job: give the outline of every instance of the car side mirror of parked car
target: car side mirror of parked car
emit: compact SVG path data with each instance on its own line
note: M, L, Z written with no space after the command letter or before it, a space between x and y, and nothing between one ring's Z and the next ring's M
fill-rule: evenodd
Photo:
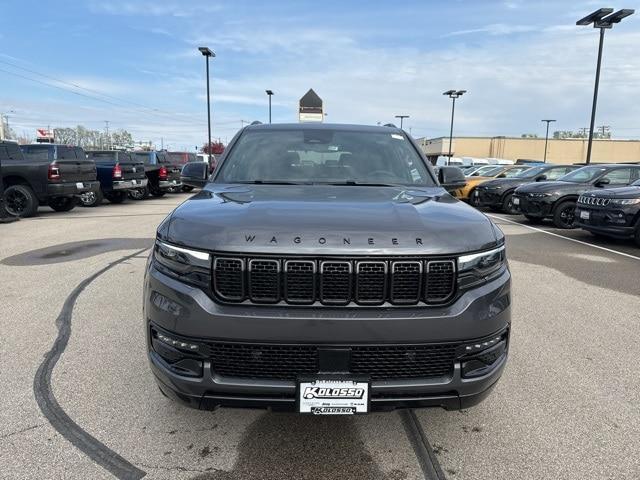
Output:
M181 172L181 181L184 185L194 187L201 188L207 183L209 166L207 162L191 162L184 165Z
M602 187L606 185L610 184L610 180L606 178L602 178L595 183L594 186L598 187Z
M506 178L506 174L503 173L503 174L498 175L496 178Z
M438 179L442 187L446 189L449 192L462 188L466 185L466 180L463 172L460 168L456 167L448 166L441 166L438 172Z
M536 178L536 182L545 181L547 180L547 176L543 174L544 175L541 175L537 177Z

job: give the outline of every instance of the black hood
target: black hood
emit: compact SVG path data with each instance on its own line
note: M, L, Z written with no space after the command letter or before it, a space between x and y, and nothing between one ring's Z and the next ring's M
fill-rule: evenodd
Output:
M622 187L588 191L583 195L601 198L618 198L627 199L640 198L640 186L628 186Z
M158 229L158 236L171 243L207 250L298 254L455 254L490 248L502 240L502 234L485 215L452 197L441 188L423 188L304 185L231 185L209 184L198 194L178 207Z

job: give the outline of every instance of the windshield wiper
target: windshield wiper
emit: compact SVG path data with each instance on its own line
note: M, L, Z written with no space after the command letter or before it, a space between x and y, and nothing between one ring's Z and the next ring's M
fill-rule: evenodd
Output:
M343 182L314 182L314 184L318 184L336 186L354 186L377 187L406 187L405 185L389 183L381 183L371 182L373 183L365 182L361 182L353 180L347 180Z
M274 180L262 180L256 179L258 180L240 181L229 182L231 183L244 184L255 184L276 185L301 185L304 183L288 181Z

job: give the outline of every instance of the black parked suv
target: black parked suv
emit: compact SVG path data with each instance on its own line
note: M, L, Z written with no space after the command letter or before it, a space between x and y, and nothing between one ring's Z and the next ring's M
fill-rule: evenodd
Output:
M576 212L576 226L588 231L596 235L600 235L623 239L635 239L636 244L640 247L640 180L636 180L631 186L589 191L578 197Z
M318 414L347 414L399 407L441 406L448 409L465 408L481 401L498 381L507 359L511 311L510 274L505 255L504 235L488 217L446 193L413 139L398 128L316 124L246 126L232 140L215 174L207 181L205 169L195 164L182 176L203 190L176 208L158 227L156 242L145 273L143 310L149 362L162 393L195 408L210 409L220 406L266 407ZM448 182L449 170L444 166L439 173L442 183Z
M18 146L15 142L0 141L0 148L2 179L4 186L5 209L12 215L22 217L29 217L36 214L39 205L47 205L56 211L70 211L77 205L79 195L85 192L96 192L99 188L99 183L96 179L96 168L94 163L86 158L83 150L78 147L50 144Z
M616 187L628 186L640 177L640 165L604 164L583 167L562 177L555 182L546 182L522 186L516 190L513 199L514 203L531 222L539 222L546 218L551 218L556 227L566 229L574 228L575 218L576 201L580 195L595 188Z
M477 186L470 199L470 203L474 206L479 207L488 207L495 211L502 211L509 214L515 214L519 212L513 201L513 194L516 188L529 183L555 180L580 167L573 165L557 165L549 164L545 165L535 166L511 178L500 178L491 180L484 182Z

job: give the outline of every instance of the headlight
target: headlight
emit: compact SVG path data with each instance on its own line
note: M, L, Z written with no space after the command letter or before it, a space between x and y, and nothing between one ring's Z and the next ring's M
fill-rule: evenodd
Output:
M168 275L188 283L192 283L201 287L208 287L210 283L211 257L207 252L198 251L175 246L162 242L156 241L154 249L154 259L159 270Z
M505 246L503 245L497 248L487 251L458 257L458 280L461 288L472 286L489 281L490 280L501 273L506 264L506 257Z
M553 195L552 193L531 193L527 195L532 198L540 198L549 197Z
M640 202L640 198L635 198L637 199L612 199L610 203L613 205L621 206L625 206L639 204Z

